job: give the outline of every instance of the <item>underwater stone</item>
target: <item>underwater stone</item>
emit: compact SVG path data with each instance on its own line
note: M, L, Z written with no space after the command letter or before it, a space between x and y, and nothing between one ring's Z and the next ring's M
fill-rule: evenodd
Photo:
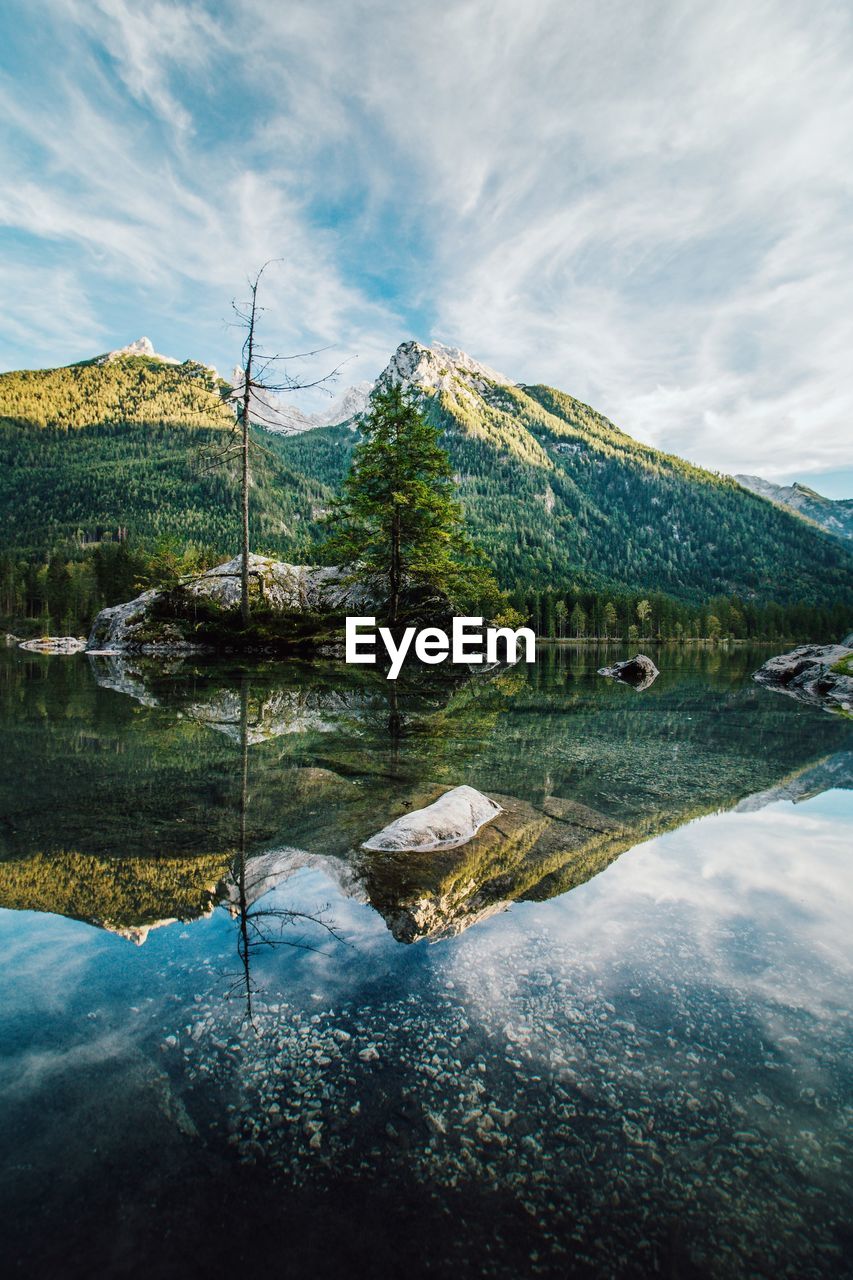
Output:
M400 817L364 843L363 848L373 851L429 851L454 848L470 841L483 826L503 812L501 806L484 794L469 786L462 785L447 792L431 805Z

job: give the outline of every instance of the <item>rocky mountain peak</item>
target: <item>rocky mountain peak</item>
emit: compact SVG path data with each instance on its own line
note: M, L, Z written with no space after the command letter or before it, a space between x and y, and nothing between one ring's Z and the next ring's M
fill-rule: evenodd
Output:
M335 425L349 420L363 413L367 408L375 383L365 380L351 386L333 400L329 406L313 417L320 419L320 425Z
M99 360L100 363L108 363L123 357L129 357L140 356L159 361L163 363L176 365L181 363L178 359L157 353L150 338L143 336L121 348L110 351Z
M320 410L309 414L294 405L290 397L281 393L261 391L252 391L251 418L255 425L263 427L274 434L297 434L320 427L337 425L350 421L366 410L375 383L363 381L349 387ZM242 368L235 366L231 381L233 390L231 399L237 401L242 394L244 374Z
M829 499L811 488L796 481L790 485L779 485L754 475L737 474L733 477L741 486L777 505L795 513L817 525L830 535L845 541L853 540L853 499Z
M373 388L378 385L399 384L419 390L443 391L457 398L473 399L475 395L484 393L489 385L512 386L511 380L457 348L437 342L427 345L410 339L399 346L376 383L363 381L347 388L326 407L309 413L296 406L287 395L259 391L253 393L253 422L276 434L296 434L317 428L351 422L367 410ZM243 380L243 369L235 368L232 375L233 399L240 397Z
M473 358L460 349L436 342L428 346L412 339L399 345L378 382L400 383L405 386L450 392L457 392L460 382L473 391L482 392L489 383L507 386L514 385L510 379Z

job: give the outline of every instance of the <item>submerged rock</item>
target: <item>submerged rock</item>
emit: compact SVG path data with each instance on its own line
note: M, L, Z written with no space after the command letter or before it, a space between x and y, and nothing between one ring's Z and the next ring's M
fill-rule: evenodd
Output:
M801 646L788 653L770 658L752 677L759 683L813 705L817 705L829 710L853 713L853 675L849 674L853 664L846 660L853 658L853 647L844 644L823 646L815 645Z
M373 851L431 851L458 847L472 839L482 827L502 812L501 806L484 794L469 786L461 785L447 792L432 804L398 818L364 843L363 848Z
M33 652L64 655L73 654L83 651L86 647L86 642L75 637L43 637L41 638L19 642L19 648Z
M610 677L624 683L630 684L636 690L641 691L649 687L659 675L659 671L653 662L647 655L638 654L632 658L618 662L610 666L599 669L597 674Z
M520 798L497 793L491 797L501 811L461 848L440 849L413 857L410 851L387 851L381 856L366 854L359 870L372 904L382 915L396 940L407 944L426 937L435 940L451 937L509 907L513 901L546 899L590 878L633 842L632 836L604 814L562 797L547 797L547 812Z

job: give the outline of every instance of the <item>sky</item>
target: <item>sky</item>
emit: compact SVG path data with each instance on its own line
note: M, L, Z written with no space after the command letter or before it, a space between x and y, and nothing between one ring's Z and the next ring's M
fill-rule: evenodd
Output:
M230 375L243 337L230 323L232 299L245 297L247 277L268 259L280 259L264 275L262 333L267 350L287 354L328 347L322 356L289 365L292 376L311 378L343 364L335 391L378 374L399 342L412 338L455 345L519 382L552 384L593 405L634 436L712 469L806 482L833 497L853 494L853 10L846 0L510 0L232 0L136 3L120 0L4 0L0 28L0 369L62 365L148 336L162 353L204 360Z

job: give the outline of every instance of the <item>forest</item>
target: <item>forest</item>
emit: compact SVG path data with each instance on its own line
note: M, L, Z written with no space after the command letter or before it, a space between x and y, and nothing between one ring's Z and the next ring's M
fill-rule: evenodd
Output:
M824 638L848 630L853 622L853 557L841 543L725 478L640 444L589 407L550 387L460 385L455 391L423 395L422 410L441 432L469 533L493 567L499 582L539 635L560 638ZM0 375L0 502L4 531L0 573L0 611L6 630L85 632L98 609L232 556L238 544L239 473L227 451L235 421L226 385L202 364L167 365L139 356L89 363L61 369ZM347 473L359 431L346 424L287 437L253 430L251 541L256 551L303 564L323 560L324 519Z
M726 640L804 641L840 636L850 628L851 611L843 604L759 603L736 597L717 596L695 606L662 593L616 592L560 588L511 589L508 599L540 637L567 640L684 641L693 639ZM125 601L147 589L173 586L185 574L201 571L221 561L223 555L214 548L165 537L147 547L126 541L108 541L78 549L72 558L57 552L42 558L20 558L9 552L0 553L0 623L5 630L28 636L44 634L87 634L96 613L103 607Z

